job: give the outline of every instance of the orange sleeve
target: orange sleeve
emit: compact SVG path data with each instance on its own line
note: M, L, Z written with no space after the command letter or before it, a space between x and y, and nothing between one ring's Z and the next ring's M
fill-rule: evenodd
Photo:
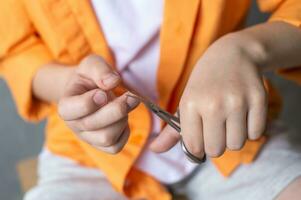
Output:
M52 56L36 32L30 21L20 0L6 0L0 2L0 75L6 82L11 92L16 104L18 112L23 118L29 121L37 121L46 116L51 107L51 106L34 98L32 94L32 80L38 68L44 64L48 63L52 60Z
M261 11L266 12L272 12L272 14L269 20L270 21L283 21L289 23L298 27L301 28L301 0L257 0ZM298 67L283 69L277 71L280 75L288 79L296 82L301 85L301 66L299 67ZM300 51L300 55L301 57L301 53Z

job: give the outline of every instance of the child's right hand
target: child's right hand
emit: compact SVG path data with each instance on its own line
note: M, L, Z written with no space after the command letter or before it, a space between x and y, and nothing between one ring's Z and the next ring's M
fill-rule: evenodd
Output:
M58 105L59 115L72 130L83 140L96 148L111 154L118 153L126 143L130 133L127 114L136 107L139 103L136 99L129 97L125 94L116 98L111 90L119 84L120 80L120 76L107 65L104 60L97 56L91 55L82 60L82 61L74 71L70 77L65 87L63 96L60 99Z

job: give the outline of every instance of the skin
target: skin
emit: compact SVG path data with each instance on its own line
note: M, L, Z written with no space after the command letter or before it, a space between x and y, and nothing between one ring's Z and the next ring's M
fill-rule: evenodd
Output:
M267 96L262 79L262 72L281 68L297 66L301 64L301 32L298 28L282 22L274 22L255 26L238 32L229 34L221 38L211 45L197 63L188 81L180 102L181 126L183 139L190 152L199 157L203 157L205 153L211 157L217 157L222 155L226 148L233 150L238 150L242 148L246 139L255 140L259 138L263 133L266 127L267 109ZM179 134L167 126L151 145L151 149L157 152L162 152L166 151L175 145L179 139Z
M58 102L58 111L60 116L79 138L96 148L111 154L115 154L119 152L126 143L130 132L129 127L127 122L128 118L128 113L136 107L139 103L136 99L131 98L124 94L120 97L116 97L111 90L118 86L121 79L118 73L113 71L111 67L107 65L103 59L95 55L90 55L81 61L78 66L68 67L57 64L49 64L38 71L33 81L33 90L36 97L45 101L49 101Z
M188 81L179 105L181 117L181 132L186 146L191 153L201 158L206 154L211 157L217 157L223 154L226 148L233 150L240 150L247 139L255 140L259 138L265 130L267 114L267 95L263 83L261 75L263 71L292 67L301 65L301 29L283 22L272 22L259 25L223 36L211 45L197 63ZM124 95L120 97L115 97L111 90L117 86L121 77L115 72L99 57L92 55L84 59L78 66L68 67L57 64L50 64L43 67L38 71L33 81L33 93L39 99L50 102L58 102L59 114L66 123L82 140L103 151L110 153L118 153L126 143L129 133L126 115L140 103ZM174 146L180 138L178 134L168 125L152 143L149 147L156 152L165 152ZM289 190L289 187L301 187L301 177L294 182L277 198L282 199L282 195L287 191L296 198L301 194L300 190ZM113 74L114 78L105 84L105 80ZM57 80L54 84L52 80Z

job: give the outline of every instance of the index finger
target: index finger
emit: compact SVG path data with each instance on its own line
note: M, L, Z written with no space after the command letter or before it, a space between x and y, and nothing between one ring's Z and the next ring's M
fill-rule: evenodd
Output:
M80 119L76 120L76 121L79 125L81 130L90 131L97 130L103 128L112 124L126 117L127 117L128 113L138 106L139 102L138 100L127 96L126 92L125 94L122 95L116 98L115 99L99 109L95 112Z
M78 119L83 117L89 114L94 112L104 105L108 102L108 99L107 94L99 89L95 89L87 92L83 94L63 97L59 102L58 105L58 111L61 117L62 118L67 121Z

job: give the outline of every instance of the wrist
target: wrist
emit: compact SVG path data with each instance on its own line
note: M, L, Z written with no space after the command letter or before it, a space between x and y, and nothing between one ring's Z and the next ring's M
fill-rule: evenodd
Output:
M57 70L57 75L58 73L59 78L58 78L60 82L58 83L57 88L58 89L57 98L56 97L55 102L58 102L61 97L62 97L64 93L65 87L67 83L70 79L72 75L75 71L75 67L63 66L59 66Z
M67 82L72 74L74 70L74 68L72 67L68 67L57 64L47 64L39 69L34 77L32 87L34 96L39 99L48 102L56 102L60 99L63 94L65 86Z
M269 56L267 48L262 42L248 34L243 31L239 31L241 32L237 32L229 34L228 34L221 39L226 40L227 40L227 43L232 47L230 48L234 48L238 55L243 57L251 62L257 67L259 71L265 71L269 69Z

